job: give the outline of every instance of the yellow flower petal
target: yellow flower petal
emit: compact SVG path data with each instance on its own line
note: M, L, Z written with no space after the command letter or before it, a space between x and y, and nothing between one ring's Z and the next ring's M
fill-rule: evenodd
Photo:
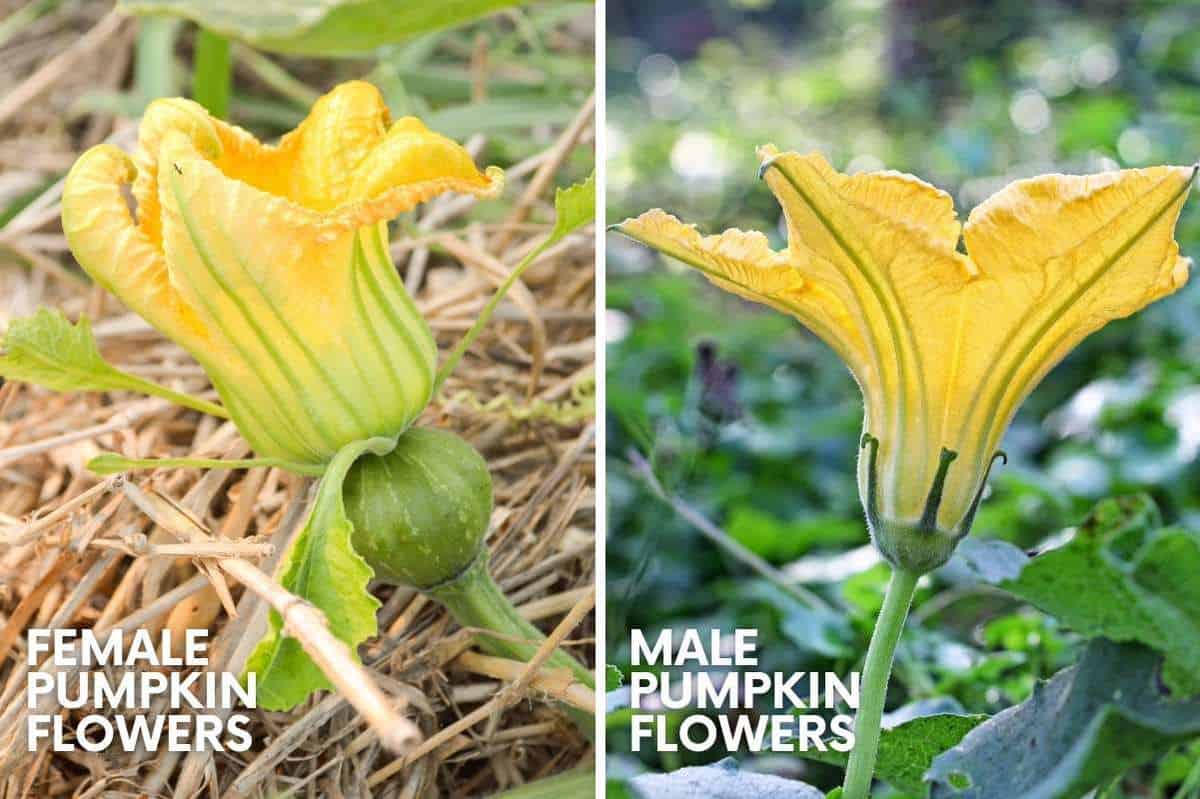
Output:
M384 139L390 116L379 90L369 83L353 81L340 85L317 101L302 124L282 139L269 167L289 177L291 182L287 194L294 202L318 210L328 210L361 198L352 188L356 170L372 150ZM265 165L260 156L256 161Z
M962 356L966 401L959 401L963 416L956 445L966 452L970 441L981 440L980 451L973 453L977 464L991 455L1017 407L1046 373L1084 338L1112 320L1129 315L1181 287L1187 281L1189 260L1181 257L1173 232L1196 170L1189 167L1157 167L1084 176L1050 175L1013 183L973 210L964 229L964 241L981 274L977 285L963 299L964 316L983 325L970 354Z
M795 316L833 346L858 378L865 399L864 445L868 456L860 459L859 483L877 545L891 560L918 572L940 565L969 527L997 447L1018 405L1052 367L1092 331L1178 289L1187 279L1188 264L1173 239L1175 225L1196 171L1190 168L1163 167L1083 177L1052 175L1012 184L974 210L962 232L969 256L957 251L960 229L950 196L911 176L886 171L849 176L835 172L821 156L780 153L771 146L760 149L764 176L784 208L789 238L786 252L771 252L764 236L733 231L708 238L658 210L618 226L621 231L701 270L717 285Z
M274 146L264 145L246 131L213 118L195 102L178 98L152 102L141 120L137 150L131 160L112 147L95 148L80 159L66 182L63 217L72 250L89 273L157 327L187 348L204 366L242 432L260 454L298 463L323 463L348 442L401 433L430 400L437 352L431 333L402 285L387 251L387 220L443 192L456 191L487 197L500 191L503 173L493 167L481 173L465 149L409 117L392 124L380 93L367 83L350 82L321 97L302 124ZM131 182L137 221L126 206L121 187Z
M948 315L959 293L972 279L973 265L954 249L960 232L950 196L912 176L889 171L848 176L834 171L820 154L779 153L769 146L760 149L764 176L783 207L789 230L789 249L806 274L837 288L857 333L866 339L865 362L850 365L856 375L879 374L878 380L861 380L867 406L867 430L879 440L881 495L892 512L908 512L922 505L939 463L940 429L932 410L944 407L944 397L953 391L955 353L946 338L947 322L959 323L957 314ZM904 428L904 440L889 432ZM909 449L908 457L899 457L901 446Z
M184 135L167 136L160 148L160 198L164 247L173 283L219 341L238 354L234 363L204 362L236 419L239 412L267 408L277 413L279 438L301 443L300 449L279 454L297 462L322 462L346 442L402 432L430 399L436 354L432 336L404 289L387 254L384 224L353 228L223 175ZM243 431L259 451L271 451L272 444L252 438L259 425L246 424Z
M835 350L852 368L867 364L863 342L836 293L816 279L803 276L801 267L792 261L789 253L770 250L766 235L730 229L719 235L701 236L694 225L686 225L673 216L655 208L634 219L626 220L615 227L624 234L685 263L700 271L716 285L748 300L765 304L780 311L794 315ZM873 380L871 372L855 376L860 380Z
M219 158L225 149L216 123L202 106L192 101L181 98L169 98L152 101L144 113L138 129L138 145L133 156L136 174L132 189L137 208L138 225L155 247L161 249L161 228L159 220L160 212L158 194L158 152L164 137L172 133L179 133L188 137L197 149L213 159Z
M168 335L188 347L202 349L214 347L202 324L170 283L166 263L161 252L131 217L122 189L135 178L136 169L130 158L118 149L109 145L98 145L85 152L74 164L64 183L62 205L62 223L70 248L85 271L98 283L121 298L129 307Z
M452 191L492 198L503 189L503 173L495 166L481 173L466 150L452 140L428 130L416 118L404 118L388 128L389 116L381 95L373 85L357 80L340 85L317 101L304 121L275 146L265 145L244 130L213 118L199 104L180 98L156 101L149 106L139 128L139 145L135 159L140 173L133 191L139 205L139 223L153 242L158 242L157 219L158 155L166 134L181 133L225 175L312 212L316 222L354 228L390 219L438 195Z

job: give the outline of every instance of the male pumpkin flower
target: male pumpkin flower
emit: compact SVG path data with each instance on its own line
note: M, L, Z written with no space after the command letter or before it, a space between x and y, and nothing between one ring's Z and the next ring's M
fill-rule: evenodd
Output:
M260 455L306 465L322 465L345 444L375 436L394 436L404 431L431 399L437 354L433 337L397 275L388 252L386 221L447 190L489 198L500 191L503 174L494 167L481 174L465 149L409 116L392 123L377 88L351 81L319 99L301 125L274 146L263 145L247 132L211 117L199 104L183 99L158 100L146 108L133 158L106 144L82 154L66 178L62 206L63 226L72 251L87 273L190 353L202 364L239 429ZM137 217L131 217L122 188L131 181Z
M763 175L783 207L788 231L788 249L773 252L763 234L733 230L707 237L658 209L622 223L616 229L701 271L717 286L793 315L838 353L859 383L866 405L858 483L874 541L891 563L918 575L946 561L958 540L968 532L999 443L1018 406L1048 371L1090 333L1178 289L1187 281L1189 261L1181 256L1172 232L1194 176L1194 168L1160 167L1082 176L1050 175L1014 182L978 206L961 226L949 195L912 176L890 171L848 176L834 171L820 155L785 154L768 145L759 150ZM967 254L957 251L961 233Z
M914 177L890 171L849 176L837 172L818 154L780 153L772 146L761 148L762 172L784 209L789 236L786 251L771 251L765 235L734 230L708 237L657 209L616 226L620 231L702 271L715 285L793 315L836 351L857 379L866 404L858 480L874 544L895 568L863 664L860 700L844 785L843 799L865 799L869 794L892 659L919 576L945 562L970 528L999 443L1019 404L1054 365L1091 332L1180 288L1187 280L1189 265L1172 237L1196 169L1161 167L1084 176L1049 175L1012 183L977 207L960 227L950 196ZM960 234L967 253L958 252Z

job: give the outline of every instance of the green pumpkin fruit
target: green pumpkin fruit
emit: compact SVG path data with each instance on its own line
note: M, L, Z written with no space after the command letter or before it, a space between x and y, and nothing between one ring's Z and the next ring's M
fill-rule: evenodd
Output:
M479 557L488 528L492 509L492 484L486 462L470 444L451 432L430 428L412 428L401 436L394 450L384 456L366 455L355 461L342 486L346 512L354 527L353 544L358 553L373 567L377 579L427 590L462 575Z

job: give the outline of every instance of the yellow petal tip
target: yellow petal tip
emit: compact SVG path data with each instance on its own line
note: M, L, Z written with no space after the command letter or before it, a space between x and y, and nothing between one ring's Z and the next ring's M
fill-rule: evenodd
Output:
M182 98L166 98L153 101L146 109L139 127L139 145L144 151L153 152L156 144L172 134L181 134L191 141L195 148L207 158L214 160L220 158L223 150L220 138L213 124L213 119L203 107L192 101Z
M503 191L505 183L505 173L500 167L492 165L487 167L483 173L487 183L477 196L484 199L491 199L500 195Z

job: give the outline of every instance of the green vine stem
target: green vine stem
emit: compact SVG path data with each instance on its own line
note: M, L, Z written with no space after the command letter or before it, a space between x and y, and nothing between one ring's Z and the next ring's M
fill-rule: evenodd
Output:
M444 605L462 626L490 631L497 635L479 634L480 646L493 655L526 662L533 657L545 635L522 616L488 573L486 553L482 553L459 577L434 587L427 592ZM595 687L594 677L590 669L559 647L545 662L547 668L569 669L578 681L591 688Z
M903 629L919 576L897 567L893 572L868 648L861 684L860 702L855 721L855 745L850 754L841 799L868 799L880 736L882 715L895 650Z
M485 549L462 574L452 580L429 589L428 593L445 607L461 626L494 633L481 632L476 639L481 648L490 654L522 662L529 662L546 636L524 618L491 577L487 565L488 557ZM575 679L593 689L595 685L594 675L589 669L560 647L555 650L544 663L545 668L570 670ZM594 715L570 706L566 710L577 726L590 737L594 731Z

